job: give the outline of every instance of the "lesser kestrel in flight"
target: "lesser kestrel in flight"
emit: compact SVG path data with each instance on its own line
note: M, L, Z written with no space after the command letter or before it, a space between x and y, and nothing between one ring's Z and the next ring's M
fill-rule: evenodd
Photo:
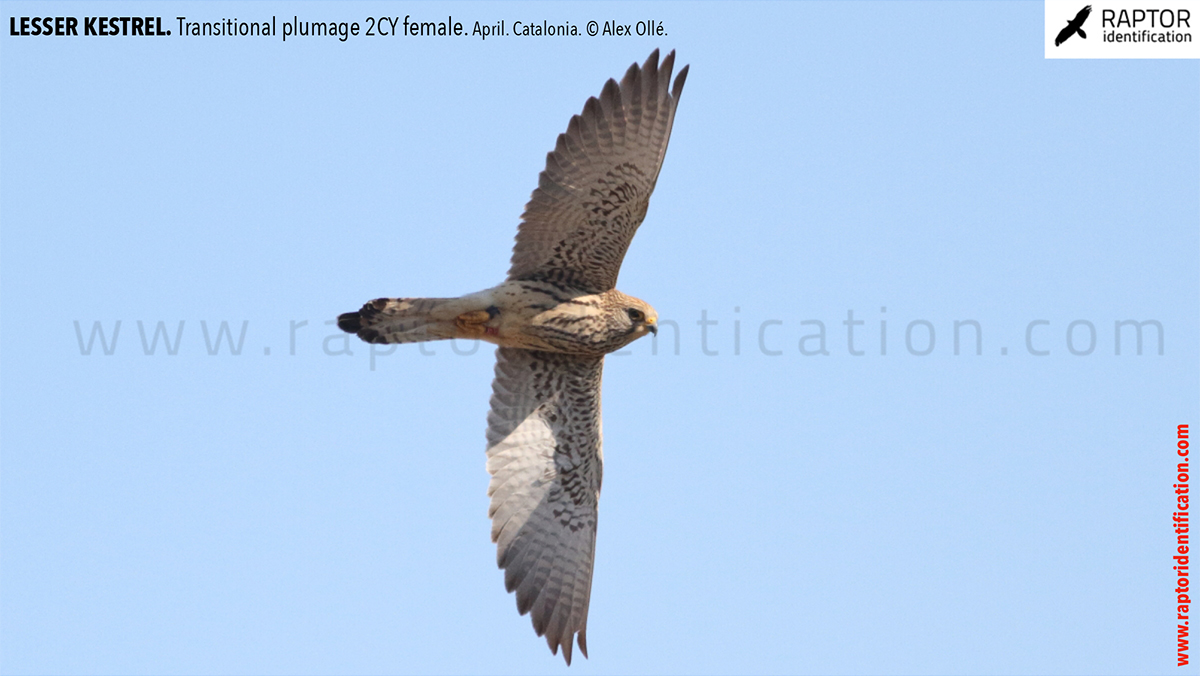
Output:
M678 101L688 72L686 65L671 82L674 51L661 60L656 49L643 65L633 64L619 83L610 78L598 98L589 98L550 152L519 226L507 280L495 287L457 298L380 298L338 318L339 327L371 343L403 343L458 338L481 339L498 345L487 437L491 530L508 592L515 592L519 613L530 613L535 631L570 664L574 639L586 658L586 631L602 470L600 389L604 356L649 333L657 333L657 314L649 304L615 290L620 266L636 230L644 219L666 152Z

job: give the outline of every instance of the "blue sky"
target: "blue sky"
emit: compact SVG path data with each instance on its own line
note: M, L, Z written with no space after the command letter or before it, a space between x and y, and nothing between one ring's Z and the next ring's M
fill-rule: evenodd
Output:
M2 2L4 16L154 14L195 19L360 21L384 14L477 22L662 21L665 37L443 38L0 38L0 669L7 673L566 673L505 592L489 535L483 436L493 364L489 345L439 343L381 354L341 338L329 321L376 296L443 296L476 291L502 281L519 216L557 134L603 83L660 46L692 66L650 213L627 256L618 287L655 305L665 329L607 360L604 385L605 471L586 659L572 673L1175 673L1172 512L1175 426L1197 422L1200 382L1200 73L1194 61L1045 61L1042 3L342 3L84 4ZM1142 355L1129 325L1116 355L1117 321L1158 322L1144 328ZM159 321L175 346L145 353ZM225 322L239 354L210 344ZM97 321L108 343L84 351ZM823 325L827 354L812 353Z

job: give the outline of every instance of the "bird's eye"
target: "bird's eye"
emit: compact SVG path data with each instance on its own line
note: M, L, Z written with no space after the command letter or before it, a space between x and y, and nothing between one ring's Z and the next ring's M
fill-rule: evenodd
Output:
M626 311L628 315L632 322L639 323L645 321L645 316L643 312L637 309L631 308Z

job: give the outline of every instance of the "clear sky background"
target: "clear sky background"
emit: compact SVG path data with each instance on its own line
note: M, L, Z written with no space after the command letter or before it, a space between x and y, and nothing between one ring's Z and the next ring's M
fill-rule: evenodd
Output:
M503 280L519 216L556 137L589 96L659 46L692 67L649 216L627 255L618 287L655 305L665 323L656 347L646 338L607 360L604 385L606 462L589 628L591 660L577 659L570 673L1176 673L1172 521L1175 425L1200 422L1200 66L1194 61L1045 61L1042 3L425 3L3 4L0 68L0 668L6 673L567 673L505 593L489 537L483 440L493 361L489 345L437 343L374 356L366 343L343 341L330 320L378 296L442 296L476 291ZM153 15L194 19L349 21L408 14L421 20L563 22L662 20L665 37L477 38L15 38L6 34L10 15ZM1148 324L1140 357L1132 327L1115 355L1115 321L1159 321L1164 352ZM241 354L207 347L226 321ZM823 323L828 355L800 351ZM147 353L159 321L176 347Z

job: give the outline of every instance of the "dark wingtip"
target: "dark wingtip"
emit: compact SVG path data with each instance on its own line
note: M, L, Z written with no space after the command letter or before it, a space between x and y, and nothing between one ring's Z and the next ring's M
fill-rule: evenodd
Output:
M658 48L655 48L644 63L643 70L652 70L657 71L659 62L660 53Z
M689 70L690 64L683 67L676 76L673 86L672 96L677 102L679 99Z
M348 333L356 333L362 329L361 320L361 316L359 312L352 312L339 315L338 320L338 327L342 330Z

